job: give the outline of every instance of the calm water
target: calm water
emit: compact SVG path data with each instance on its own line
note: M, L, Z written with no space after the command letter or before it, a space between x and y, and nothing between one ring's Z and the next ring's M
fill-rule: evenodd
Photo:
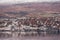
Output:
M17 36L11 37L1 37L0 40L60 40L60 35L48 35L44 36L40 35L42 36L23 36L15 37Z

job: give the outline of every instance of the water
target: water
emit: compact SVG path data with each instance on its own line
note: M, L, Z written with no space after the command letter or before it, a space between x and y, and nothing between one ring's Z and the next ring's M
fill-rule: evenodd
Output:
M20 37L15 36L11 37L13 36L9 37L3 37L1 38L0 36L0 40L60 40L60 35L49 35L41 36L43 35L39 36L18 36Z

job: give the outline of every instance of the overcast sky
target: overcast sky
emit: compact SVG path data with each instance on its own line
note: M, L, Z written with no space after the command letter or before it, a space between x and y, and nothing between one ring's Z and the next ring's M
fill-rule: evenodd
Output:
M4 0L0 0L0 4L9 3L7 4L15 3L19 3L30 2L51 2L52 1L52 2L56 1L60 1L60 0Z

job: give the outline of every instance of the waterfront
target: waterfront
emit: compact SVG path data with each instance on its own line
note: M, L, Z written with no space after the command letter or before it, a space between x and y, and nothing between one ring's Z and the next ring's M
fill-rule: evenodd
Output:
M60 38L60 23L59 18L54 17L50 17L48 18L31 18L27 19L29 18L26 18L22 19L24 18L20 19L0 19L0 40L59 40Z

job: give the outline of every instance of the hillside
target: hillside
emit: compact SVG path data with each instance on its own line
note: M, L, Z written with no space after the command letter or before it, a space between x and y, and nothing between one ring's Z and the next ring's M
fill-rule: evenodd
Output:
M43 3L21 3L21 4L13 4L13 5L0 5L0 13L1 14L0 17L42 16L43 15L43 16L46 16L52 13L60 13L60 2L53 2L52 4L51 2L48 3L47 2L43 2ZM50 16L51 16L51 15ZM52 16L53 16L53 15Z

